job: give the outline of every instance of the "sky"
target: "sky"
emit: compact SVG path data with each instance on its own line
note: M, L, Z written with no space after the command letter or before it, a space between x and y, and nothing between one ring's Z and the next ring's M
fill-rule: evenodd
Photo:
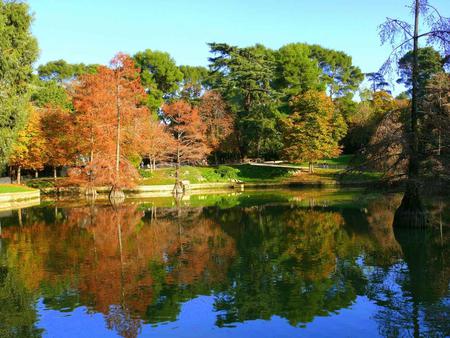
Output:
M209 53L207 42L222 42L243 47L261 43L268 47L276 49L289 42L305 42L343 51L352 56L354 64L366 72L377 71L389 54L389 46L381 46L377 29L387 16L407 19L411 17L410 9L405 7L411 0L220 0L40 0L28 0L35 18L32 29L39 42L41 52L38 64L61 58L73 63L95 63L106 64L118 51L130 54L149 48L168 52L175 60L177 64L198 65L206 66ZM450 17L450 0L431 0L432 4L439 9L444 16Z

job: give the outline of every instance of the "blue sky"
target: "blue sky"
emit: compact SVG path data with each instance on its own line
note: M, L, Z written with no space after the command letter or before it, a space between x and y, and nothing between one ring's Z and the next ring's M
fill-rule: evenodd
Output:
M378 25L383 22L386 16L406 18L410 16L409 9L405 7L410 0L220 0L74 0L28 0L35 17L33 32L38 39L41 51L38 63L63 58L70 62L99 63L106 64L118 50L131 54L147 48L169 52L178 64L207 65L208 49L207 42L225 42L236 45L245 46L261 43L271 48L277 48L289 42L299 42L316 43L326 47L345 51L364 72L376 71L390 52L388 46L381 47L377 32ZM450 16L450 0L431 0L432 4L439 8L443 15Z

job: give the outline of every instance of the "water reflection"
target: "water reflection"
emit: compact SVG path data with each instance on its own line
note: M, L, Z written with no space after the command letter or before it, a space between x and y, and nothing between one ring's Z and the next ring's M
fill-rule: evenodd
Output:
M253 320L283 318L292 326L304 330L319 317L333 316L362 302L374 303L374 312L365 320L377 322L378 330L372 335L391 336L449 336L448 317L450 313L448 284L450 276L448 236L448 209L441 200L433 213L438 227L434 230L393 230L392 225L395 210L400 200L398 196L371 198L353 194L316 196L293 192L280 194L239 195L228 198L215 196L212 204L205 199L191 200L188 206L175 203L156 207L156 201L127 203L118 206L69 203L23 209L3 218L0 261L0 337L40 337L47 327L39 321L39 302L47 309L74 315L76 309L85 308L87 313L101 313L104 319L103 327L123 337L136 337L146 329L152 329L157 337L161 323L177 322L184 305L201 296L211 297L212 309L203 308L214 316L214 328L237 330ZM340 334L347 334L344 324Z

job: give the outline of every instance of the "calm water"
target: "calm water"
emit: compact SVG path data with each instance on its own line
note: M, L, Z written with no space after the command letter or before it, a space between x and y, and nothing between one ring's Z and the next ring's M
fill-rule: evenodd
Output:
M449 206L443 200L429 201L435 231L394 231L392 227L393 213L400 201L397 195L369 195L356 191L315 191L293 190L283 191L201 196L193 196L178 203L169 198L127 202L115 208L105 203L91 204L84 202L46 202L38 206L0 213L1 230L0 249L0 337L334 337L393 337L418 336L443 337L450 336L450 291Z

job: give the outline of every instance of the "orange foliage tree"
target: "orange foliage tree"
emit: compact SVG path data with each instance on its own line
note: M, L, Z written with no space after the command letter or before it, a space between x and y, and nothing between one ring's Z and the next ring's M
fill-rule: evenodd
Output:
M57 173L56 168L59 167L73 164L76 157L76 135L74 135L74 129L73 116L70 112L59 107L53 107L49 106L42 111L41 124L42 134L45 139L45 146L46 164L53 168L54 176L56 180Z
M176 176L175 191L179 193L182 186L180 179L179 171L181 163L198 163L202 162L211 150L207 143L206 134L206 127L200 117L198 109L182 99L174 102L166 104L162 108L167 125L169 130L175 138L175 142L174 153L176 161Z
M137 125L143 130L137 134L141 136L141 153L143 156L147 156L150 162L150 169L153 171L156 167L156 161L163 161L172 158L175 145L174 139L167 129L165 125L158 121L153 120L148 124L141 124Z
M202 98L199 107L199 111L201 119L205 126L205 132L208 146L213 150L216 155L222 144L233 131L234 119L228 106L220 94L215 91L207 91ZM217 163L217 156L216 161Z
M81 140L80 148L87 162L83 169L79 169L74 173L74 177L80 177L91 186L98 185L110 185L112 194L121 193L121 187L130 186L137 177L137 172L130 160L135 155L138 148L140 137L135 133L137 121L144 123L150 119L150 113L143 103L145 92L141 84L138 70L130 57L119 53L112 60L109 67L99 67L96 74L89 74L81 77L79 83L74 90L74 106L77 112L77 133Z

